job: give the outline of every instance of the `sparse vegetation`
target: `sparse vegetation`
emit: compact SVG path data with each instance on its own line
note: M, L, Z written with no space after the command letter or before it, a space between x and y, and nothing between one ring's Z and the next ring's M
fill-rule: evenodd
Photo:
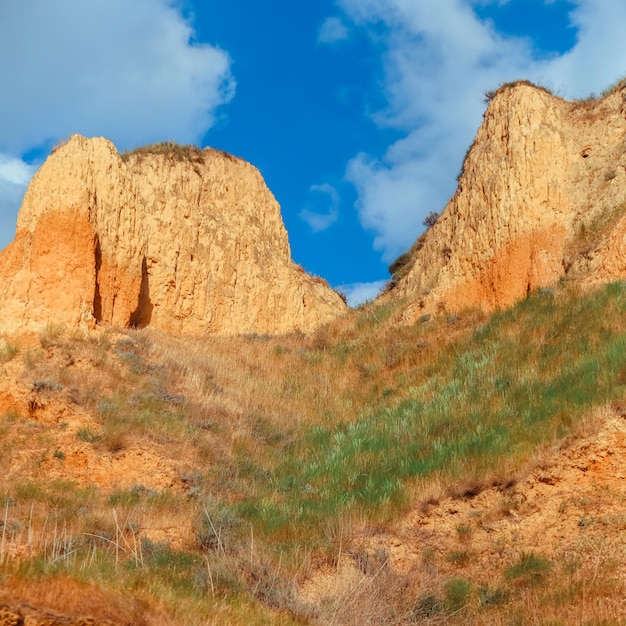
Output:
M125 152L120 155L123 161L127 162L132 158L136 158L141 159L146 156L151 155L161 155L176 162L187 162L193 164L203 163L208 151L217 153L230 160L237 160L235 156L222 150L202 149L194 145L181 145L171 141L167 141L141 147Z
M546 559L532 552L523 553L517 562L506 569L505 575L507 579L526 585L529 584L536 584L540 582L551 568L550 562Z
M487 104L491 102L497 94L497 90L493 89L491 90L487 90L484 95L484 103Z
M0 363L5 362L11 361L20 351L19 347L15 345L10 343L5 342L0 345Z
M40 334L39 337L42 348L46 349L55 345L66 331L64 325L57 323L48 323L45 328Z
M567 547L568 563L520 545L515 559L503 557L487 576L483 566L484 530L496 521L511 523L525 511L515 492L515 478L544 450L572 434L593 410L620 401L626 390L626 286L619 282L585 294L566 283L534 293L511 309L487 317L474 311L458 314L453 327L439 314L426 323L400 327L398 303L368 304L311 336L219 338L191 343L147 330L91 338L46 331L46 348L31 348L33 359L10 364L31 404L21 406L0 424L4 445L27 460L29 480L0 479L0 515L5 516L2 565L5 585L66 578L93 582L110 595L127 588L150 603L155 623L202 623L226 614L230 623L375 623L409 624L418 620L503 624L501 617L545 607L549 618L566 606L580 606L585 578L584 597L620 598L622 590L609 557L616 553L597 544L599 533L625 527L617 517L601 517L589 503L566 501L562 512L572 511L574 531L595 540ZM390 554L384 547L356 548L351 541L389 529L420 501L424 517L447 498L446 510L477 500L496 484L501 492L490 517L456 517L445 545L425 545L414 563L425 576L395 572ZM330 604L308 604L297 590L319 566L337 570L348 558L362 578ZM129 467L102 486L69 480L80 457L94 473L102 459L108 467ZM84 417L59 423L47 404L72 401ZM550 589L536 582L550 578Z
M393 276L396 276L406 268L406 266L410 264L411 260L411 255L407 252L399 256L395 261L391 263L388 269L389 273Z
M578 227L577 235L571 242L565 256L564 264L566 272L569 272L574 263L581 259L589 259L606 234L624 214L626 210L626 204L623 203L603 211L595 215L587 222L581 222ZM605 176L605 180L610 181L614 175L609 171L610 177Z
M626 77L622 77L604 90L601 95L603 98L625 88L626 86Z
M101 439L101 435L89 428L82 428L77 431L77 437L81 440L88 443L95 443Z
M133 150L122 153L121 156L122 160L127 161L132 157L140 158L150 155L161 155L179 162L202 163L204 159L203 151L195 145L181 145L171 141L168 141L140 147Z
M433 211L428 214L423 221L424 226L428 229L419 237L417 241L408 252L402 254L393 262L389 265L388 270L391 275L391 280L386 290L392 289L397 283L409 273L413 266L416 252L421 249L425 240L427 232L438 221L440 214Z
M441 215L437 212L433 211L431 211L425 218L423 221L423 225L428 229L432 228L436 223Z

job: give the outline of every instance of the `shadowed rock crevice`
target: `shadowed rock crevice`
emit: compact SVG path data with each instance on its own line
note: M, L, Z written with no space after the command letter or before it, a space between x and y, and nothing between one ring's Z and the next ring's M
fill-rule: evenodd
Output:
M150 299L150 294L149 275L145 256L142 261L141 274L141 283L137 307L130 317L130 326L136 328L143 328L149 326L151 320L154 307Z
M102 320L102 300L100 290L99 275L102 264L102 253L99 239L96 237L95 256L95 287L93 305L93 315L96 323L100 323Z

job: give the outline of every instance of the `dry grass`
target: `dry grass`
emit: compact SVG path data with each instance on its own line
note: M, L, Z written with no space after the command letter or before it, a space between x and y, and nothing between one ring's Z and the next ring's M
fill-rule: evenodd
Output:
M421 620L504 624L507 613L531 616L542 607L548 615L583 613L587 622L615 612L620 588L603 547L579 546L575 555L582 565L570 575L553 566L541 574L551 579L550 592L505 574L513 562L501 564L486 577L475 571L482 552L476 542L477 522L458 523L449 546L439 546L421 574L394 572L380 555L361 556L348 547L354 534L388 528L413 505L427 512L447 497L470 499L496 484L504 489L500 520L519 514L514 501L504 502L509 487L541 449L576 431L593 406L620 399L624 386L622 286L617 285L585 297L564 289L538 293L514 309L488 319L478 313L463 313L452 326L444 315L411 327L398 325L398 306L370 304L309 336L212 338L187 341L149 330L78 335L51 326L33 343L4 360L3 373L16 398L16 409L1 416L0 433L12 457L2 459L1 498L3 520L2 558L6 581L26 587L32 579L53 583L60 576L97 586L105 595L132 589L132 598L175 623L197 623L226 614L229 623L300 622L403 624ZM328 606L309 607L298 598L298 586L320 567L336 567L347 554L360 565L364 581ZM114 467L139 453L157 458L142 480L90 478L78 461L85 458L91 468L104 461Z
M237 157L225 151L212 149L202 149L194 145L181 145L171 141L167 141L145 146L139 147L133 150L125 152L120 155L123 161L127 162L132 159L136 159L140 160L147 156L154 155L159 155L173 162L187 162L193 165L204 163L207 153L213 153L221 155L222 157L232 161L238 161Z
M61 614L92 617L97 619L99 623L106 623L122 625L145 626L158 623L168 626L172 623L165 614L159 614L135 597L121 592L104 591L96 585L82 582L65 576L44 580L26 580L16 576L4 581L0 593L0 602L15 604L23 603L35 607L46 607L46 611L53 611Z
M604 211L594 216L587 222L581 221L578 227L577 235L570 243L564 255L564 264L566 272L578 261L582 259L589 259L594 251L601 243L603 238L609 233L619 219L623 216L626 209L626 205L622 203L610 209ZM605 175L605 181L610 182L615 175L614 170L608 170Z

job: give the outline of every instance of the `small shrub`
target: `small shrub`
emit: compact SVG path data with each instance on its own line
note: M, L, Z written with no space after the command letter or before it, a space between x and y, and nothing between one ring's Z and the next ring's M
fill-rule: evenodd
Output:
M482 586L478 593L479 605L482 606L497 606L503 604L508 600L509 594L507 591L500 588L492 589L487 586Z
M34 369L41 358L41 353L31 348L27 348L22 354L22 358L26 369L30 370Z
M493 100L497 93L497 89L493 89L495 90L489 90L485 92L484 97L484 103L487 104L491 102Z
M0 348L0 363L4 362L8 362L12 360L19 352L19 348L13 344L5 343Z
M45 380L37 380L32 383L32 390L37 393L53 391L59 391L63 390L63 385L53 381Z
M40 344L45 349L49 348L58 343L58 341L65 331L65 327L63 324L55 323L48 323L39 335Z
M471 557L471 553L466 550L457 550L451 552L447 555L446 560L451 564L458 567L462 567L466 566L469 562Z
M140 375L146 374L148 371L148 366L147 364L141 355L134 352L124 352L116 348L115 352L120 359L128 368L133 374Z
M429 593L423 595L420 597L411 611L411 617L418 619L428 619L434 617L443 610L443 603L433 594Z
M474 527L470 524L460 524L456 526L456 530L458 538L462 543L469 543L474 533Z
M404 268L411 261L411 257L410 252L406 252L398 257L396 260L389 265L388 270L391 275L394 275Z
M468 603L471 592L471 583L459 578L453 578L446 583L444 590L445 608L451 612L457 612L464 608Z
M423 221L423 225L427 227L428 228L430 228L435 225L435 224L438 220L440 216L439 212L431 211L425 218Z
M543 557L532 552L523 553L518 562L509 567L505 571L505 576L507 580L519 582L521 584L535 584L541 581L546 573L552 568L551 563Z
M135 490L131 489L129 490L122 490L114 491L109 497L107 503L112 506L131 506L136 504L139 502L141 495Z
M226 505L210 500L203 506L195 525L195 533L197 542L202 549L213 551L217 551L221 550L224 552L232 548L236 540L236 534L243 521Z
M6 411L3 418L6 422L10 423L15 422L18 418L19 420L19 414L15 409L11 409L7 411Z
M110 453L115 453L120 451L127 447L127 428L122 426L117 427L107 428L105 433L100 441Z
M294 596L294 591L293 584L283 579L279 576L278 572L266 564L260 563L251 566L246 576L248 588L252 589L254 597L266 606L279 610L289 611L296 615L305 607L300 607Z
M53 457L59 460L65 460L65 453L62 451L58 449L56 449L53 454Z
M82 441L89 443L95 443L101 440L102 436L94 431L88 428L82 428L77 431L77 437Z

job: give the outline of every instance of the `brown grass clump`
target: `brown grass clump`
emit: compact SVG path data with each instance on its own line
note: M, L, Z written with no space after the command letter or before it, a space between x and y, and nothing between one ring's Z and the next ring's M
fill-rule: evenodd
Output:
M146 156L151 155L161 155L169 159L180 162L201 163L204 161L204 154L201 149L193 145L180 145L171 141L167 141L137 148L131 151L125 152L120 155L123 161L127 161L132 158L136 158L141 159Z
M140 147L123 153L120 155L123 161L126 162L133 158L140 160L149 155L160 155L170 160L177 162L187 162L193 164L203 164L208 153L217 154L231 161L238 161L237 157L225 151L208 148L202 149L194 145L181 145L171 141L167 141Z

